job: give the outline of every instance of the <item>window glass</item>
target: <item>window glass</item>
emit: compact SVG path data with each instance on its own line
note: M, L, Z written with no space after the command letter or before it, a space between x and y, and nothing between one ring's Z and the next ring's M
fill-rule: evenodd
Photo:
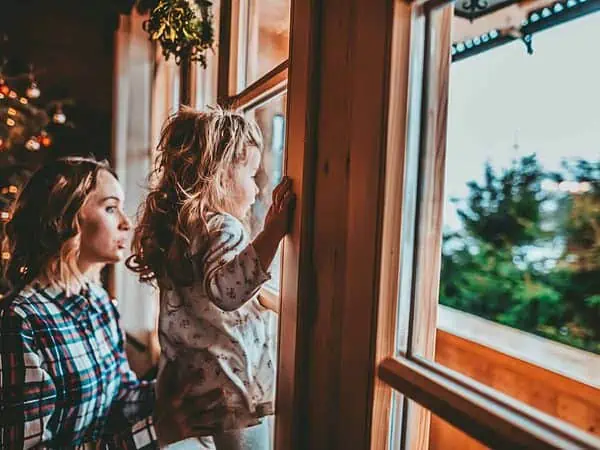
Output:
M242 2L247 16L246 59L246 67L241 69L243 74L245 71L245 83L240 87L243 88L251 84L269 72L287 59L289 55L290 5L290 0L247 0Z
M265 217L272 202L272 194L274 187L282 180L284 164L285 134L286 120L285 116L287 95L283 93L274 97L256 108L248 111L247 114L255 119L263 133L263 149L261 165L256 177L256 181L259 191L256 201L252 208L249 219L249 223L252 236L256 235L263 229ZM279 291L281 271L280 251L270 268L272 277L268 285L272 290Z

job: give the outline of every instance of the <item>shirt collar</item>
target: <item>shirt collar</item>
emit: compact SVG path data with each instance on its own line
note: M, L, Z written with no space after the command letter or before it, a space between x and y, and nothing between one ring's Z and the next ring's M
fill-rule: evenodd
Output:
M89 309L94 312L100 313L96 299L97 295L91 283L87 283L82 291L76 294L68 295L64 288L51 284L42 284L38 282L33 285L34 290L48 300L54 303L69 314L75 318L79 317Z

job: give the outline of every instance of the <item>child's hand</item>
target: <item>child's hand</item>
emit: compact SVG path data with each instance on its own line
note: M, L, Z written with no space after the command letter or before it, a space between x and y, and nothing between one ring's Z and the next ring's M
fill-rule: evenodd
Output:
M260 262L261 267L265 270L270 266L277 251L281 239L288 233L294 206L295 206L295 195L292 191L290 178L284 177L280 184L273 190L273 202L266 216L264 228L253 241L253 245Z
M264 232L278 242L288 233L295 203L295 195L292 190L291 181L288 177L284 177L282 181L277 185L273 191L272 198L272 204L266 216L264 228Z

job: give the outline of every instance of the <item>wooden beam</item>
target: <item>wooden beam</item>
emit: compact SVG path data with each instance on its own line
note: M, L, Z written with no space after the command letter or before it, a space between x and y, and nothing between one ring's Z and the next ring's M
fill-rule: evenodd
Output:
M288 60L286 60L245 89L237 95L229 97L227 101L228 105L233 108L241 108L245 110L254 108L276 95L286 90L288 78Z
M217 84L217 100L220 105L225 105L230 94L229 90L230 78L231 46L232 18L232 0L220 0L219 32L219 50Z

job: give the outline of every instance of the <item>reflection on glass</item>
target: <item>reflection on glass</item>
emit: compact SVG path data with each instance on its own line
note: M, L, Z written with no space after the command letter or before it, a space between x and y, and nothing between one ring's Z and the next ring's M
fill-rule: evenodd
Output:
M283 62L289 57L290 4L290 0L247 0L248 27L246 65L246 86L251 84Z
M275 97L258 107L248 112L257 122L263 133L263 148L261 166L256 176L256 181L259 191L256 201L252 208L249 220L251 234L254 236L263 229L266 214L272 202L272 191L282 178L284 165L286 93ZM281 272L280 267L281 261L278 253L271 267L272 280L267 285L275 291L279 291Z

